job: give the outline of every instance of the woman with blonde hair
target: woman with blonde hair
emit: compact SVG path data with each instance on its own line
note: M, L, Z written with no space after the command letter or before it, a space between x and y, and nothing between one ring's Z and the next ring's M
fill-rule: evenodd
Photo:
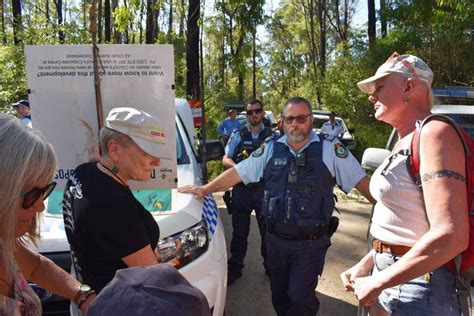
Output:
M29 249L27 243L35 244L39 237L39 222L40 214L45 207L43 202L55 187L56 183L51 181L56 167L56 158L52 147L37 130L31 130L15 117L0 114L0 269L0 315L42 315L41 302L26 280L33 282L54 293L70 299L79 304L84 312L95 296L94 291L83 291L80 283L47 258Z

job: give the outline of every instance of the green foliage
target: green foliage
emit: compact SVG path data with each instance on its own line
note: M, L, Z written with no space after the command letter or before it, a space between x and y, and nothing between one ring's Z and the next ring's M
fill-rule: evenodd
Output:
M25 69L25 63L23 51L23 48L19 46L0 46L0 86L1 84L0 93L0 112L6 113L12 111L11 104L21 98L26 98L27 94L27 89Z
M426 60L435 73L435 86L462 83L474 86L474 65L472 61L474 20L474 7L471 0L389 0L383 13L388 23L387 37L377 39L375 46L369 49L365 28L351 28L345 33L349 38L344 39L333 18L342 15L344 6L350 9L348 19L352 18L354 1L327 1L327 62L324 79L319 58L319 19L313 19L315 31L309 32L308 7L316 8L317 2L305 0L282 1L271 16L264 16L264 0L216 0L211 13L206 10L200 23L203 33L203 88L207 119L206 134L208 138L217 138L216 125L227 116L222 105L231 100L245 100L252 95L253 65L253 34L258 26L264 24L266 31L265 38L257 31L256 48L256 97L262 99L266 108L278 114L284 102L292 96L299 95L310 99L315 108L334 110L343 117L349 127L356 129L357 157L368 147L383 147L391 128L373 118L373 109L366 96L356 86L357 82L372 75L393 51L414 54ZM59 31L64 34L65 44L86 44L91 43L88 10L91 1L63 3L64 21L59 25L53 1L49 1L49 17L45 14L46 0L33 0L22 3L23 17L21 39L23 43L16 48L13 44L11 2L4 2L6 44L0 47L0 112L12 111L10 103L27 96L25 64L22 45L34 45L59 44ZM186 35L179 36L177 25L186 21L187 2L174 1L173 24L174 33L168 33L169 0L156 0L153 6L157 38L156 43L174 45L176 95L185 97L186 63ZM123 40L137 43L145 41L146 0L130 0L113 11L115 31L121 33ZM209 162L209 173L211 177L222 173L221 162ZM201 0L201 11L205 4Z
M130 8L131 7L119 6L115 9L115 10L113 14L115 22L116 27L119 32L122 32L128 29L130 21L134 18L134 16Z
M324 109L335 111L338 115L342 117L349 128L354 128L357 143L356 156L360 159L366 147L384 147L391 129L389 125L377 121L373 115L373 106L368 100L367 95L360 91L356 85L357 82L364 79L368 76L364 70L367 68L363 59L359 59L353 58L351 54L347 54L345 47L339 47L335 63L329 66L326 74L324 86L325 90Z

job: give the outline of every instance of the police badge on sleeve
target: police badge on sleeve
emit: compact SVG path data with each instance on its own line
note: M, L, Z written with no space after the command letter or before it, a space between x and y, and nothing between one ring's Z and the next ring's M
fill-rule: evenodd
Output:
M264 151L264 147L265 147L263 143L262 145L253 152L252 151L252 156L255 157L259 157L263 155Z
M348 155L348 150L344 145L340 143L336 143L334 146L336 156L339 158L346 158Z

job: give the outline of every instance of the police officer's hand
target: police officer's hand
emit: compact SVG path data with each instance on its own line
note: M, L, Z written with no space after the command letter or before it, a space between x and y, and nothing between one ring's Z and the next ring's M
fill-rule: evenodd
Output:
M383 289L382 284L376 276L370 276L364 277L356 278L353 283L354 293L359 301L365 306L369 306L373 304L377 299Z
M193 194L196 199L201 200L202 200L207 193L203 188L203 187L192 185L187 185L189 186L184 186L177 189L179 193L186 193Z

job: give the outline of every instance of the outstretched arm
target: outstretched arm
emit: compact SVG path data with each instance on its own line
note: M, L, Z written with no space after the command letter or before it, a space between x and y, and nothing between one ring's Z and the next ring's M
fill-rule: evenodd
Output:
M369 186L369 182L370 182L367 176L366 176L360 180L356 185L356 189L368 200L375 205L376 201L372 196L370 192Z
M206 194L221 191L227 190L228 188L232 187L242 181L234 168L230 168L223 173L211 182L203 186L186 186L178 188L178 192L183 193L189 193L193 194L199 200L203 199Z

